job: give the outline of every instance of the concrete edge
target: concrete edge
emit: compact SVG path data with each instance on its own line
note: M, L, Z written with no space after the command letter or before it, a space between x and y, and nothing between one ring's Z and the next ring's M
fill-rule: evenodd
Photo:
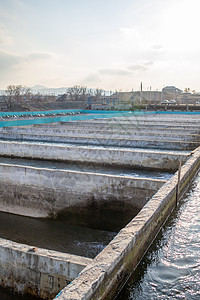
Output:
M70 254L52 250L50 250L43 248L38 248L37 246L37 252L35 252L32 254L43 256L47 256L52 259L63 260L70 261L73 263L81 264L82 265L86 265L92 261L92 259L77 255ZM0 239L0 247L4 247L11 248L18 251L27 252L29 252L36 246L19 243L9 240L1 238Z
M75 255L67 254L56 251L45 249L18 243L8 240L0 238L0 278L1 286L9 288L16 292L24 294L27 293L41 297L45 299L49 299L55 296L60 290L62 288L71 282L86 266L92 262L92 259Z
M112 178L121 180L122 182L125 181L131 182L133 181L138 184L137 185L139 188L141 182L145 181L147 186L148 181L151 184L156 183L154 184L161 185L163 184L167 181L164 179L148 178L144 177L140 177L110 174L105 173L101 172L96 173L92 171L71 170L59 169L55 169L48 167L37 167L24 165L20 165L8 163L0 162L0 168L6 167L11 169L14 168L16 172L21 170L27 173L28 171L31 172L36 172L41 175L46 173L47 171L51 177L55 177L54 178L59 174L65 176L63 175L71 174L79 176L83 175L93 176L97 178L102 176L105 178L112 180ZM6 181L8 179L5 179L5 183Z
M165 184L158 191L147 203L137 216L124 228L119 233L99 255L98 254L91 264L87 266L71 284L65 288L54 298L58 300L75 299L79 300L82 299L113 299L114 295L117 293L136 267L155 238L161 227L168 217L176 205L178 175L177 171L176 174ZM188 184L199 170L200 164L200 146L182 167L180 179L180 195L182 195L188 186Z
M4 157L17 157L29 159L37 159L52 160L60 162L71 163L72 161L75 163L80 164L86 163L104 165L116 165L117 167L124 166L129 167L131 166L136 168L161 170L165 169L167 171L176 171L178 167L178 162L180 159L185 162L191 154L187 153L173 153L170 151L164 153L152 150L146 151L136 148L132 150L123 148L124 149L116 148L107 148L90 146L86 148L86 147L78 145L72 145L44 143L37 142L31 143L26 141L21 142L17 141L12 142L10 141L0 141L0 155ZM121 156L123 156L123 160L122 162Z

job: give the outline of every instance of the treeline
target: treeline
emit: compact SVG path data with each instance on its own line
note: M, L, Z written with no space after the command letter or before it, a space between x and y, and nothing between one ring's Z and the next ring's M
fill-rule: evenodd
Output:
M55 95L46 95L38 93L33 93L31 89L27 87L20 85L9 85L5 91L5 95L3 96L3 100L5 103L7 108L11 108L16 105L23 105L23 103L30 102L34 103L39 102L45 101L52 102L56 100L61 101L86 101L88 97L90 97L94 100L100 100L101 97L105 95L105 91L102 89L98 88L94 89L90 89L84 86L80 86L76 85L72 87L67 88L65 93L62 95L56 97Z
M11 108L14 106L19 105L24 105L22 104L30 101L31 102L37 102L46 100L51 101L55 101L55 96L51 95L43 95L39 93L35 94L32 92L30 88L25 87L21 85L9 85L5 91L5 95L3 96L3 100L6 105L6 107L10 109Z
M65 94L63 96L62 94L61 100L78 101L86 101L86 100L88 97L92 97L93 99L98 100L104 95L105 95L105 91L104 90L99 88L94 89L90 89L86 88L88 87L75 85L76 86L71 87L67 89Z

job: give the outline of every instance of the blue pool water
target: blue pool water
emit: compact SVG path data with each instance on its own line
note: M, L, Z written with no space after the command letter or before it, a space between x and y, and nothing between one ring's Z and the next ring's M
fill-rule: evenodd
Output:
M28 117L32 117L34 116L38 118L20 119L14 119L4 120L0 121L0 127L21 126L31 125L36 124L42 124L58 122L62 122L82 120L99 119L109 118L116 117L120 117L137 115L160 114L190 114L194 115L199 114L200 116L200 112L184 112L162 111L155 112L151 111L111 111L89 110L81 110L76 109L72 110L62 110L42 111L20 112L0 112L0 117L11 117L15 116L16 118L24 116ZM58 114L68 114L72 113L73 115L58 116ZM39 117L43 115L43 118ZM48 118L45 116L49 116Z

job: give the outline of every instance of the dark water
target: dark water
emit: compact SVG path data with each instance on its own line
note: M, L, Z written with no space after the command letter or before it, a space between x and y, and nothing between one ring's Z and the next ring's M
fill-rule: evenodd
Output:
M200 299L200 172L192 185L189 191L180 202L177 208L170 217L151 247L138 267L116 300L129 299L127 300L172 299Z
M0 300L39 300L39 299L41 300L41 298L35 297L36 296L26 295L22 296L22 295L16 293L12 293L9 289L7 289L0 287Z
M129 299L127 300L172 299L200 299L200 202L200 173L192 185L189 191L180 202L177 208L172 214L138 267L116 300ZM116 233L68 225L59 221L51 220L38 220L4 213L0 213L0 237L28 244L75 254L93 257L104 248L107 243L114 237ZM10 293L4 289L0 288L0 300L33 300L37 299L29 296L22 296Z
M0 212L0 237L11 240L16 242L58 251L93 258L113 239L116 233L112 232L70 225L57 220L45 219L36 219Z
M69 225L57 220L36 219L4 213L0 213L0 237L17 242L39 247L87 257L93 258L113 239L116 233L107 231L99 230L76 226ZM15 294L6 289L0 287L0 300L34 300L39 299L28 295L22 296L15 293Z
M19 294L15 293L13 293L8 289L7 289L0 287L0 300L40 300L42 299L34 296L28 295L23 295L23 296Z

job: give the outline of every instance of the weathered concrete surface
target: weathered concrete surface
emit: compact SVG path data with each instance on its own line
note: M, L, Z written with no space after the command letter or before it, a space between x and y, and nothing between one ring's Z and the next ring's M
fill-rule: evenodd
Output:
M192 124L179 125L179 124L173 125L170 123L167 125L163 125L161 124L156 126L152 123L153 124L139 124L135 125L131 122L128 124L123 124L117 123L111 124L108 122L103 124L93 123L91 127L90 124L86 122L85 123L79 122L80 123L74 122L57 122L59 123L54 123L53 128L49 124L33 125L32 132L37 128L37 132L46 130L54 132L59 132L59 131L63 132L78 131L86 130L90 132L99 132L103 131L114 132L130 133L135 131L139 132L143 132L146 134L154 132L156 134L161 132L165 133L188 134L200 134L200 128L197 122L197 127ZM25 127L9 127L7 128L0 128L0 131L5 132L13 131L23 132ZM30 125L29 128L30 130Z
M120 289L122 285L130 275L139 262L158 232L160 228L176 205L178 174L178 171L152 198L143 208L137 216L124 228L120 232L110 243L80 274L71 284L60 292L56 298L58 300L75 299L79 300L96 299L113 299L113 297ZM199 148L181 169L180 190L180 195L184 192L187 187L189 182L200 168L200 148Z
M163 128L170 130L179 129L188 129L188 127L198 132L200 131L200 126L198 121L196 122L191 122L187 121L182 123L180 121L177 125L177 120L171 121L170 119L166 122L166 116L162 116L165 120L165 121L160 120L156 122L153 117L151 121L143 122L135 120L134 116L134 120L126 118L127 119L123 120L119 118L115 119L116 118L109 119L109 122L99 120L81 121L81 125L84 127L90 125L93 127L102 127L117 128L120 126L126 127L134 129L142 127L145 128L150 128L154 129ZM80 123L76 121L72 121L74 122L67 122L67 125L80 125ZM170 117L168 116L167 116L168 119ZM66 122L63 123L66 125Z
M0 156L15 157L38 159L51 160L70 162L101 164L105 165L134 167L144 169L152 169L166 171L176 171L179 165L179 161L185 162L191 154L189 154L178 152L176 153L168 151L162 152L142 149L129 149L117 147L116 148L106 147L100 147L73 145L32 142L4 141L0 141Z
M160 129L160 130L153 129L151 125L151 131L148 126L148 128L141 128L143 129L134 128L130 129L128 125L124 127L119 125L117 128L110 128L107 125L106 131L104 127L93 128L89 126L85 127L81 127L81 123L75 127L69 126L55 126L51 127L49 126L42 127L44 126L38 127L7 127L0 131L0 136L5 137L5 132L10 139L13 134L22 134L26 136L29 135L40 135L44 136L48 135L55 136L84 136L86 137L95 135L95 137L110 136L113 138L116 137L121 138L125 138L146 139L152 138L156 135L156 140L163 140L180 141L178 140L186 141L190 141L194 140L196 141L200 141L200 135L196 133L189 133L184 130L177 130L168 129L164 127L161 129L165 129L165 131Z
M166 181L162 180L113 175L89 172L83 172L79 171L44 168L39 168L21 165L0 163L0 211L15 213L22 215L36 217L44 217L55 216L64 210L69 211L74 213L79 212L84 209L89 209L94 205L102 205L105 203L122 201L129 205L141 209L148 200Z
M79 273L92 261L92 259L82 257L74 255L61 253L60 252L37 248L35 247L17 243L3 239L0 239L0 278L1 286L12 288L13 292L23 293L27 293L38 296L44 299L51 299L64 287L80 274Z
M89 122L82 122L84 121L76 122L77 121L69 122L58 122L51 125L47 123L45 124L37 124L30 126L6 127L1 127L0 132L23 132L25 128L29 131L33 131L35 130L38 132L42 131L47 130L51 132L57 132L62 131L60 132L79 130L84 129L82 130L95 131L100 131L104 130L113 131L117 130L126 132L137 131L152 132L157 131L162 129L163 132L170 133L176 132L180 134L198 134L200 130L200 126L198 124L172 124L170 121L168 125L164 125L161 123L154 126L154 123L150 124L141 124L139 123L135 124L131 122L125 123L110 123L110 118L107 123L102 123L94 122L91 128Z
M129 205L137 206L141 211L93 261L90 261L88 266L73 283L62 291L58 299L113 299L113 295L117 292L140 260L149 245L175 205L177 192L177 174L168 182L157 180L142 179L88 172L67 170L58 170L50 168L40 168L0 163L0 201L2 210L30 216L54 216L62 210L82 214L86 205L88 209L109 201L119 210L123 201ZM194 149L199 143L195 141L191 142L190 138L196 139L200 129L199 119L191 117L187 119L168 116L161 116L157 117L149 116L145 118L113 118L105 121L99 120L84 122L73 122L50 129L50 126L35 126L30 129L29 127L9 130L4 129L0 130L1 136L6 139L24 140L29 139L33 141L53 141L52 148L40 148L38 143L33 142L30 155L38 155L48 151L49 159L59 153L58 157L65 157L63 152L67 149L67 155L73 159L79 160L84 147L77 144L87 144L87 159L94 160L97 153L91 145L105 145L106 149L102 146L101 159L108 155L108 160L113 158L113 162L121 160L121 164L126 163L130 160L132 153L139 155L132 158L133 162L138 158L138 164L149 165L149 161L144 160L148 152L152 154L148 158L154 160L154 151L134 151L127 153L129 151L120 152L120 147L130 147L171 149L175 150L186 149ZM186 163L182 169L180 193L182 193L199 167L198 150ZM12 273L18 281L19 273L26 276L30 275L31 283L35 289L32 293L39 292L35 286L39 279L31 273L30 268L26 271L14 271L9 267L8 278L9 283ZM1 145L4 151L11 154L12 150L18 155L26 155L27 149L24 143L15 143L15 147L9 150L11 144L2 142ZM45 291L49 290L48 282L57 284L57 280L48 276L44 278ZM144 140L130 136L145 129ZM175 134L186 137L185 142L169 139ZM72 143L61 150L54 142ZM118 151L110 155L108 145L116 146ZM15 254L6 261L5 266L9 266L15 260ZM23 262L24 254L17 253L17 258ZM27 255L28 263L37 258ZM109 130L104 136L100 136L103 130ZM99 136L91 136L96 133L95 129L99 130ZM71 125L71 134L68 130L67 125ZM51 267L51 259L46 263ZM165 130L164 134L159 133L161 129ZM87 130L91 133L90 137L86 134ZM159 156L163 162L165 157ZM152 194L156 195L149 201ZM75 125L80 128L74 130ZM17 260L17 267L21 262ZM18 291L22 283L18 284ZM155 165L160 165L156 160ZM48 269L48 274L53 271ZM155 194L160 187L159 193ZM74 147L78 148L74 152ZM114 151L113 147L110 152ZM57 149L55 153L53 149Z
M0 138L9 140L36 141L53 142L68 143L88 145L88 144L92 145L111 146L130 147L134 147L152 149L157 149L180 150L193 150L198 147L199 143L195 141L181 141L161 139L160 141L157 137L145 139L138 139L131 137L109 137L107 136L97 137L85 135L73 136L54 136L46 134L44 135L36 135L15 133L0 133Z
M29 126L12 128L0 128L0 138L5 139L27 141L36 141L58 143L67 143L83 145L91 145L111 147L132 147L152 149L185 150L193 150L199 145L200 137L200 126L198 120L198 116L186 116L188 117L173 115L161 115L149 114L151 115L139 116L133 115L124 117L110 118L106 120L99 119L95 120L66 122L63 125L57 124L51 126L47 125L38 125L33 127Z

